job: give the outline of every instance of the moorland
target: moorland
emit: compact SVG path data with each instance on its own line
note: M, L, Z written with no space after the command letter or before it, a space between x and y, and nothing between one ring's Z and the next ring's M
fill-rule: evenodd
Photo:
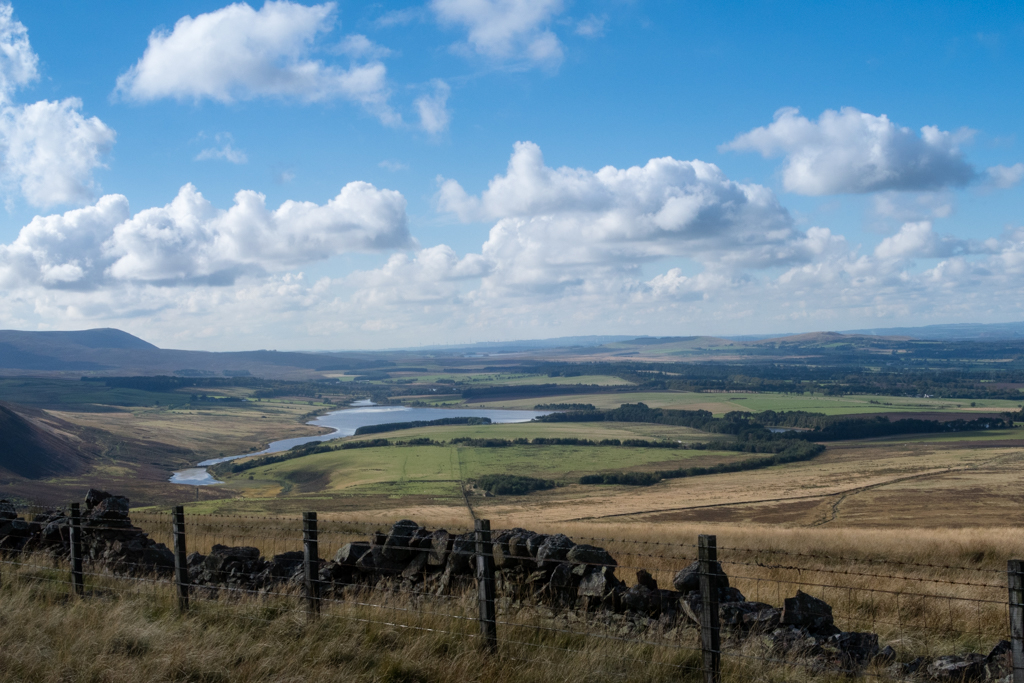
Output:
M780 605L782 596L812 586L834 606L844 628L870 630L897 647L897 659L983 650L1004 628L1005 586L977 579L1002 576L1008 558L1024 556L1024 342L1011 338L961 340L827 333L770 339L614 338L559 343L336 354L167 352L116 330L44 335L0 333L0 499L59 508L95 486L131 497L132 520L159 541L170 544L166 509L180 503L201 533L190 536L190 549L206 553L217 543L258 546L267 556L299 546L298 513L316 509L325 527L322 553L330 557L354 531L386 528L400 518L459 531L486 517L495 529L519 526L600 544L614 553L627 584L641 567L664 585L692 559L697 533L715 533L743 574L732 579L748 596ZM170 592L143 582L124 590L123 581L97 575L90 581L101 600L69 600L61 568L24 563L0 576L5 628L0 630L0 667L19 680L335 680L337 675L380 681L565 680L586 671L587 680L699 679L692 629L666 632L668 644L561 632L570 624L527 610L514 618L541 634L521 641L503 636L501 659L480 660L470 618L447 619L398 594L328 606L323 621L306 621L290 594L198 602L188 617L177 616ZM411 407L537 410L547 415L515 424L451 423L381 426L337 439L307 422L359 402ZM727 680L831 680L829 673L739 658L726 665ZM170 474L208 458L246 456L210 468L220 483L203 487L171 484ZM974 603L912 598L911 606L884 597L932 590L932 583ZM271 442L292 437L314 438L290 450L262 453ZM451 604L469 616L475 606L469 593ZM872 665L870 674L888 681L889 668Z

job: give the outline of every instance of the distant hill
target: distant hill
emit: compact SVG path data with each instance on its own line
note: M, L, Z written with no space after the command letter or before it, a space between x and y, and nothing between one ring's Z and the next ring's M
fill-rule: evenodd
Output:
M74 427L40 411L0 401L0 471L31 479L80 474L86 470L96 447L76 436Z
M902 336L925 340L954 341L987 340L1007 340L1024 339L1024 322L978 324L972 323L950 324L942 324L917 327L904 327L878 328L846 331L842 334L857 334L887 336Z
M0 375L104 376L148 375L245 377L252 376L273 379L310 379L323 377L324 372L381 369L423 356L473 357L500 354L523 354L539 359L556 360L563 357L671 359L729 355L769 355L801 348L828 352L853 348L871 349L902 344L909 340L941 341L1024 342L1024 322L995 324L957 324L779 335L749 335L742 337L681 336L659 337L630 335L582 336L444 346L431 346L403 350L334 352L284 352L265 350L234 352L215 352L163 349L121 330L110 328L63 332L41 332L0 330Z
M745 343L751 346L766 346L790 344L804 346L819 346L839 344L870 344L880 342L902 342L910 340L912 336L884 335L874 335L850 333L824 332L807 333L762 339Z
M222 353L163 349L130 334L116 329L94 329L74 332L47 332L0 330L0 371L6 374L71 373L90 373L113 375L245 376L249 374L269 378L297 378L317 376L320 369L327 368L341 370L371 367L381 362L373 354L347 353L343 354L282 352L264 350Z
M30 331L0 330L0 341L17 345L27 342L39 346L57 348L71 345L88 348L129 349L157 349L158 347L135 336L115 328L98 328L79 331Z
M405 350L417 352L440 350L451 352L511 353L561 349L576 347L592 348L601 347L678 347L700 346L704 347L723 346L736 343L745 344L764 342L773 345L788 343L820 345L832 343L870 343L872 337L884 337L894 341L913 339L946 341L995 340L1013 340L1024 339L1024 322L1014 323L933 325L917 327L899 327L801 333L755 334L717 337L713 336L682 336L660 337L636 335L562 337L536 340L524 340L410 348Z
M115 329L104 328L80 331L47 331L39 332L8 330L0 330L0 368L47 371L102 370L108 368L105 364L83 358L83 352L96 349L139 350L157 350L156 346L125 332Z
M840 334L848 336L869 336L892 337L939 341L964 341L1015 340L1024 339L1024 322L1013 322L1009 323L973 323L941 324L912 327L891 327L848 330L826 334ZM791 339L805 335L785 334L728 336L727 339L744 342L768 340Z

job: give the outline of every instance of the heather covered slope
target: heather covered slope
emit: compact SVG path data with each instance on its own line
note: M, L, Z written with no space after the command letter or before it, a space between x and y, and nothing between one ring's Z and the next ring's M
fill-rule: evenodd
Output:
M75 434L72 426L40 411L0 402L0 470L29 479L37 479L80 474L86 470L96 449L94 445L83 440Z

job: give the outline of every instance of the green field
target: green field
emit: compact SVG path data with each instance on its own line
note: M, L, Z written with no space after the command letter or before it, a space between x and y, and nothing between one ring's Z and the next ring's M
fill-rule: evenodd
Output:
M988 413L1020 410L1021 401L987 399L981 400L947 399L865 395L832 396L771 393L706 393L666 392L624 392L592 394L580 394L494 401L472 401L469 405L491 408L529 409L540 403L589 403L600 409L616 408L623 403L645 403L651 407L690 410L702 409L709 410L717 416L736 410L758 412L766 410L819 412L829 415L899 412L971 412Z
M750 456L742 453L707 451L681 451L652 448L617 447L516 445L502 448L485 448L457 445L438 446L398 446L350 449L314 454L243 471L227 478L226 485L257 497L287 493L340 493L351 495L387 493L398 483L407 494L432 495L445 491L458 491L458 482L473 479L482 475L512 473L570 483L584 474L608 471L665 469L686 466L696 460L722 462Z
M650 448L535 445L518 445L501 448L484 448L460 445L426 446L418 445L343 450L310 455L229 475L225 485L249 499L271 499L283 496L357 497L395 499L411 497L436 503L459 504L461 495L460 484L486 474L516 474L572 483L586 473L653 470L712 464L751 457L747 453L667 450ZM706 409L720 415L731 410L802 410L832 414L868 414L874 412L926 412L957 411L958 402L949 400L862 396L834 397L775 394L719 394L668 392L616 393L566 396L565 402L592 403L601 408L613 408L625 402L643 402L653 406L687 409ZM666 439L689 443L728 438L683 427L641 423L594 422L576 423L525 423L510 424L435 426L350 437L344 440L387 439L395 441L424 437L445 442L461 437L480 439L554 438L619 439ZM876 446L883 443L997 442L1021 438L1024 428L1009 430L933 435L911 435L874 440ZM986 400L960 403L960 411L992 412L1013 409L1013 402ZM484 404L488 407L522 408L535 406L537 399Z

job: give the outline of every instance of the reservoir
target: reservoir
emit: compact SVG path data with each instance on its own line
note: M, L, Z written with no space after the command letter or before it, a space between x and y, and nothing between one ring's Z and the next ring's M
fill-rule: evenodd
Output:
M334 429L330 433L314 436L290 438L272 442L266 450L205 460L193 467L174 472L170 479L171 483L199 486L220 483L209 474L206 467L241 458L284 451L298 445L354 435L357 427L398 422L427 421L450 417L488 417L494 423L512 423L527 422L540 415L547 415L550 411L475 409L411 408L403 406L378 406L369 401L356 401L350 408L326 414L306 423L310 425Z

